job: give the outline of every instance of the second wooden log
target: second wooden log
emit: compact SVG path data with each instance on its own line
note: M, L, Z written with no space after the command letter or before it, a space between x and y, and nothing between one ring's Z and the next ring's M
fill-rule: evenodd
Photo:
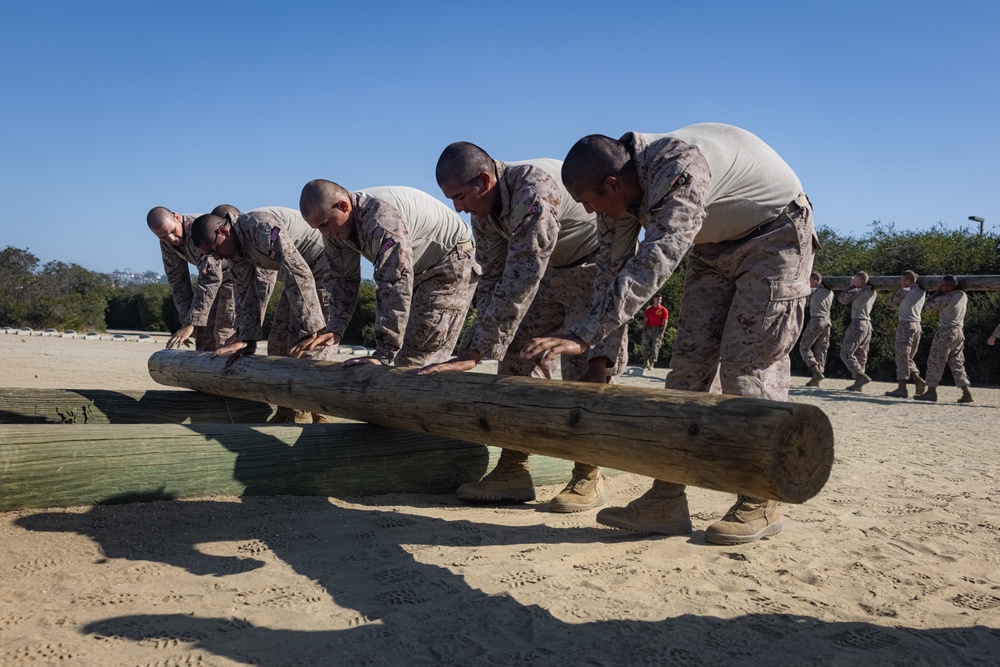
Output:
M420 376L412 369L396 369L367 365L344 368L339 364L275 357L246 357L227 369L224 359L187 351L165 350L153 354L148 363L152 378L161 384L288 406L403 429L499 446L638 473L669 481L789 502L803 502L817 493L828 479L833 460L833 432L828 417L816 406L686 392L466 373Z

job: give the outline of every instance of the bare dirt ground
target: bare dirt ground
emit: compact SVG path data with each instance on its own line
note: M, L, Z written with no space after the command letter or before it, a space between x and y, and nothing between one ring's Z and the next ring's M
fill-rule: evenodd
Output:
M882 397L893 385L873 382L862 396L841 391L846 381L827 380L823 389L793 388L791 399L822 407L834 424L837 450L832 477L822 492L804 505L788 506L785 532L752 545L721 547L705 544L703 529L725 512L733 498L718 492L689 488L695 531L692 536L661 538L632 535L598 526L592 512L563 516L546 512L544 502L504 507L466 507L449 496L393 495L360 498L230 497L0 513L0 665L10 665L667 665L1000 665L1000 389L974 388L975 404L957 405L958 390L944 386L938 405ZM0 387L154 389L145 361L166 338L140 343L0 335ZM608 480L610 504L624 504L647 489L648 478L624 474ZM661 387L664 370L643 373L632 367L625 383ZM538 488L541 502L559 491L552 486Z

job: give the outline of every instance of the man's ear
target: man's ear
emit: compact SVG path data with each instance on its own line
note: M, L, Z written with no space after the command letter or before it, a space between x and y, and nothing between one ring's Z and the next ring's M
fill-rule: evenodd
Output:
M477 181L480 188L482 192L486 192L492 187L493 183L493 175L490 173L485 171L480 173L477 177Z
M350 203L345 199L339 199L334 205L334 207L344 213L348 213L350 209Z
M603 182L605 189L616 193L620 191L622 187L622 182L620 178L616 175L612 175L606 177Z

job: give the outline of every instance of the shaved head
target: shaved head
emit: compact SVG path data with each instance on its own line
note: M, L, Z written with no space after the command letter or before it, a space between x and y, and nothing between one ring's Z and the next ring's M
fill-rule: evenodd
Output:
M572 192L578 193L589 192L601 193L604 189L604 182L607 177L620 175L632 159L624 144L608 136L595 134L583 137L571 148L564 161L561 174L564 185Z
M810 274L810 279L817 280L815 281L822 282L823 278L821 273L814 271Z
M301 192L299 206L302 216L308 220L327 211L339 201L348 200L351 193L345 188L334 182L322 179L316 179L306 183Z
M227 220L231 223L235 221L241 214L239 210L234 206L227 204L220 204L211 211L211 215L217 216Z
M192 225L191 232L191 239L195 246L201 248L208 240L213 238L217 229L227 223L226 218L211 214L206 214L195 219Z
M148 212L146 220L149 229L155 231L161 228L169 222L174 220L174 213L165 207L159 206L153 208Z
M947 285L954 288L958 287L959 281L955 275L946 275L942 277L941 282L943 285Z
M446 147L439 158L436 167L436 178L439 185L450 183L463 184L470 182L484 172L492 173L494 166L493 160L486 151L474 144L467 142L455 142Z
M869 281L869 275L865 272L861 271L861 272L856 273L854 277L859 280L863 284L867 284Z

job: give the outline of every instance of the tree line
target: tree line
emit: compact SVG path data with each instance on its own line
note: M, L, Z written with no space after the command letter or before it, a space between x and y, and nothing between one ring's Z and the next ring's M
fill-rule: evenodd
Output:
M78 265L55 261L39 266L39 259L27 250L8 247L0 252L0 326L89 330L122 329L149 331L174 331L181 325L167 284L116 287L107 275L89 271ZM993 233L980 234L968 228L949 229L939 225L925 231L899 231L891 224L876 222L861 236L843 235L825 226L817 229L820 245L813 268L825 275L847 276L863 270L872 275L897 275L908 269L923 275L1000 275L1000 237ZM965 328L966 342L966 368L974 384L1000 384L1000 348L987 347L986 340L1000 319L1000 292L970 292ZM872 313L873 332L867 374L878 380L891 381L895 376L894 345L896 314L887 304L892 292L881 292ZM344 336L344 343L374 347L376 288L371 280L362 281L357 308ZM685 265L684 261L659 292L671 315L657 365L666 366L671 356L682 294ZM850 318L850 307L835 304L832 314L833 331L826 372L828 377L850 377L839 358L840 344ZM629 323L630 361L638 364L643 318L641 313ZM925 314L918 363L922 368L937 324L937 317ZM267 334L282 287L279 282L269 305L264 325ZM791 354L793 373L808 375L796 348ZM474 308L466 319L466 332L476 317Z

